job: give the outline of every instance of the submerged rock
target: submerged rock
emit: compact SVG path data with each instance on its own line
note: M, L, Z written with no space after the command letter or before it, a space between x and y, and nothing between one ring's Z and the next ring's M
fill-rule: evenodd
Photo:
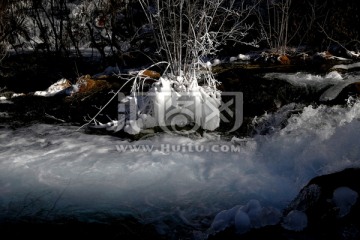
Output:
M351 168L338 172L317 177L311 180L300 192L298 196L289 206L284 213L287 214L293 211L300 211L307 215L308 221L308 231L315 233L324 234L329 236L333 236L337 239L359 239L360 235L360 205L358 199L358 195L360 191L360 169ZM350 238L344 237L349 228L351 229L356 236L356 238Z

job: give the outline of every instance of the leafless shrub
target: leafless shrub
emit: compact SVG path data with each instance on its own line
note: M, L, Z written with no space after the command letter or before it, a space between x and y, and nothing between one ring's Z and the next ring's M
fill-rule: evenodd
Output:
M262 3L258 9L257 14L259 21L262 34L264 35L268 46L272 49L280 53L284 54L286 51L289 42L292 36L289 35L290 6L291 6L292 0L263 0Z
M0 4L0 64L5 57L6 53L6 30L5 32L6 24L5 26L6 18L6 9L8 5L8 2L6 1L1 1Z
M244 4L235 4L236 1L214 0L206 1L194 0L190 1L180 0L168 0L164 1L158 0L151 1L147 0L139 0L150 25L153 29L158 48L160 54L164 55L166 59L170 64L170 72L175 76L189 75L185 77L195 76L200 69L204 67L204 60L211 56L216 54L220 46L231 41L256 46L256 41L249 42L243 41L252 27L252 25L247 25L245 21L255 6L248 6Z

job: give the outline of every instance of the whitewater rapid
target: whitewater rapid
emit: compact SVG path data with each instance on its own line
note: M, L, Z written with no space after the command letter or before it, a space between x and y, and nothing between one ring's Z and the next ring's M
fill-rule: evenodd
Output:
M262 206L269 206L282 210L297 194L302 187L313 177L360 165L360 101L354 101L347 106L306 106L288 119L285 127L278 126L279 118L263 118L274 130L265 135L257 135L251 138L230 140L220 135L210 134L206 137L200 136L182 136L165 133L150 136L134 142L107 135L95 135L77 132L75 126L37 124L20 128L14 130L7 127L0 128L0 219L15 219L25 216L35 216L46 219L52 219L63 216L70 216L86 221L98 221L104 216L131 215L145 223L153 223L166 229L166 225L169 220L198 227L203 218L212 218L220 211L236 205L243 205L252 199L258 200ZM163 148L164 144L173 145L200 145L210 151L174 151ZM153 146L151 152L145 149L120 151L119 146ZM212 152L213 146L229 146L222 148L229 151ZM277 117L285 117L280 109ZM236 151L232 152L230 146L237 146Z

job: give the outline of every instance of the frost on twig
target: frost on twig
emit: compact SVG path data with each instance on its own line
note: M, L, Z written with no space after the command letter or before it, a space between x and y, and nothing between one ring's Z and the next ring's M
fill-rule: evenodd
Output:
M147 128L160 127L165 130L176 131L179 127L192 126L191 130L195 130L199 127L206 130L214 130L219 126L220 120L219 108L221 103L221 94L217 87L219 83L211 71L211 65L207 64L207 60L218 53L219 48L230 41L255 46L258 42L254 40L248 42L244 40L252 26L244 23L253 7L248 7L243 4L237 5L235 0L212 0L208 1L196 0L192 1L178 0L163 1L159 0L150 1L146 0L140 0L139 2L147 18L150 29L154 36L159 53L166 61L157 63L133 75L125 76L127 83L132 82L131 92L129 96L121 95L121 88L116 92L110 101L119 95L118 114L118 119L104 124L97 125L95 120L103 108L91 120L95 128L104 128L115 131L123 130L130 134L136 134ZM165 66L162 76L158 80L152 79L143 73L155 66ZM152 83L147 91L144 86L150 79Z

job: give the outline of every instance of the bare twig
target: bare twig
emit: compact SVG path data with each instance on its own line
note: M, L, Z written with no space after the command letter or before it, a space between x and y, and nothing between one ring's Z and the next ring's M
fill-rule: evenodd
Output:
M47 118L55 120L60 122L65 123L66 121L55 117L55 116L50 115L46 113L45 114L45 115Z

